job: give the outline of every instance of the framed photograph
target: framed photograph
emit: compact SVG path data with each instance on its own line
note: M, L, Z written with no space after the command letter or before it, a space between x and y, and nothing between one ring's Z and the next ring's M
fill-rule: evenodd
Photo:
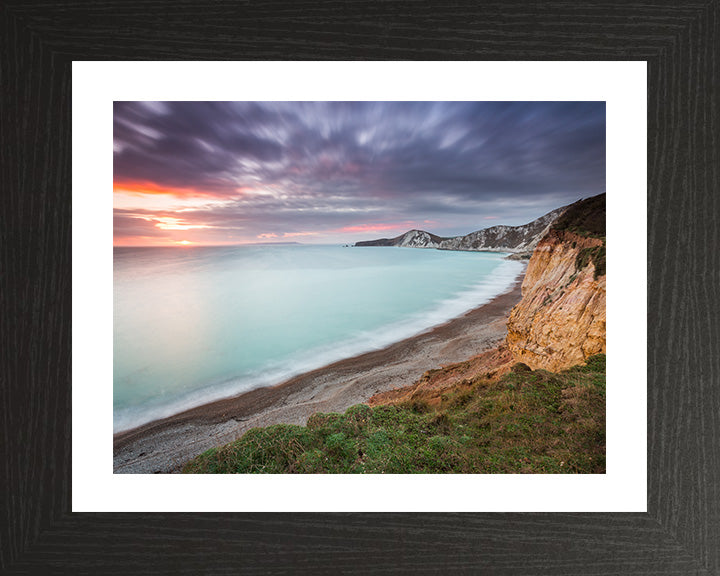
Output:
M183 5L170 15L157 6L82 8L61 3L45 8L11 4L0 11L2 52L2 184L8 192L3 295L4 355L2 474L4 516L0 531L0 567L4 573L223 573L434 573L439 571L548 574L719 573L719 501L713 493L718 473L714 333L718 315L710 286L717 270L707 248L716 244L714 192L720 183L712 159L717 156L718 106L713 52L718 31L718 3L703 4L564 7L502 7L392 10L379 6L334 8L320 4L304 14L302 33L291 10L279 14L262 7ZM173 101L298 102L501 102L530 101L604 102L607 108L608 269L608 466L604 474L347 474L197 475L114 474L110 439L119 417L148 417L132 410L117 412L106 390L113 363L113 155L111 145L114 116L152 140L156 126L134 122L134 113ZM164 232L214 225L129 204L123 213ZM309 230L281 227L275 219L273 228L252 230L252 238L267 241ZM126 167L126 200L138 198L132 167ZM604 265L604 256L586 254L595 270ZM123 230L129 242L143 233L128 225ZM202 237L163 236L186 245ZM115 146L138 145L130 133ZM406 38L402 31L411 29L426 41ZM325 119L341 112L322 110ZM113 102L129 102L122 111Z
M79 363L74 376L74 511L229 511L226 481L216 476L160 480L152 474L184 471L236 474L232 511L644 511L646 502L644 421L645 373L629 353L645 330L645 284L642 276L608 303L609 381L631 380L622 397L609 393L606 473L605 368L589 369L588 358L605 352L605 259L580 256L605 250L605 180L623 183L607 202L607 234L642 246L645 208L646 63L461 62L73 63L73 152L91 165L73 180L75 294L88 305L74 311L74 348L93 362ZM107 222L90 216L107 210L107 196L95 193L97 181L113 182L114 235L107 244L90 240L108 234ZM113 466L86 467L82 453L108 453L107 440L114 434ZM608 259L611 270L633 269L639 255L611 250ZM365 495L351 498L352 473L367 473ZM92 141L114 141L113 165ZM418 502L417 493L447 492L443 501ZM224 454L247 442L255 457ZM536 287L518 285L522 275L541 275ZM264 78L256 87L236 84L237 77ZM390 231L397 241L367 241L374 234ZM583 377L559 373L582 364ZM250 476L249 472L281 474L270 479ZM425 87L428 74L439 80L434 88ZM518 374L514 364L539 372Z

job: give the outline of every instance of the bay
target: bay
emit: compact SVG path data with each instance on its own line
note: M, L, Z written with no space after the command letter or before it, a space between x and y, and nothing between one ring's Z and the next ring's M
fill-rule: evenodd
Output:
M114 248L113 396L115 433L224 397L280 382L290 377L360 353L379 348L421 332L483 304L509 288L523 267L519 262L504 260L504 254L441 251L430 249L301 245L159 248Z

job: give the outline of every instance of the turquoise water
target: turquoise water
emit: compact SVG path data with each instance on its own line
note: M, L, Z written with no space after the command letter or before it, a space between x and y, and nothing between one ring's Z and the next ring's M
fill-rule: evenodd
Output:
M213 400L271 384L340 359L385 346L457 316L507 290L523 267L519 262L504 260L502 254L455 252L406 248L291 245L287 246L199 247L181 248L115 248L114 257L114 430L118 432Z

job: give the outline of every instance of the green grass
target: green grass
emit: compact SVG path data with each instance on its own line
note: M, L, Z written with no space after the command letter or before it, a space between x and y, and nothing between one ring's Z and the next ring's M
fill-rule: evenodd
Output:
M584 364L556 374L541 370L533 371L521 363L497 382L480 378L465 382L443 396L440 405L433 407L420 395L405 404L370 407L362 404L353 406L344 413L314 414L305 426L281 425L252 429L237 441L205 452L185 465L183 473L605 473L605 355L596 355Z

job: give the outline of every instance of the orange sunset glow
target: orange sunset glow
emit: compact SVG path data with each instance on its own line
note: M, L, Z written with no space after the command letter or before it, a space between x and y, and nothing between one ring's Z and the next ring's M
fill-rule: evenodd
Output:
M603 103L543 102L114 102L113 166L114 244L118 246L191 246L268 243L346 243L399 235L410 229L423 229L441 236L452 236L485 226L491 220L510 225L522 224L558 206L575 200L580 185L587 196L604 191L604 107Z
M213 193L200 189L194 188L172 187L164 186L160 184L148 181L138 182L126 181L122 180L113 182L113 189L114 193L134 195L168 195L177 198L199 197L208 196L212 197Z

